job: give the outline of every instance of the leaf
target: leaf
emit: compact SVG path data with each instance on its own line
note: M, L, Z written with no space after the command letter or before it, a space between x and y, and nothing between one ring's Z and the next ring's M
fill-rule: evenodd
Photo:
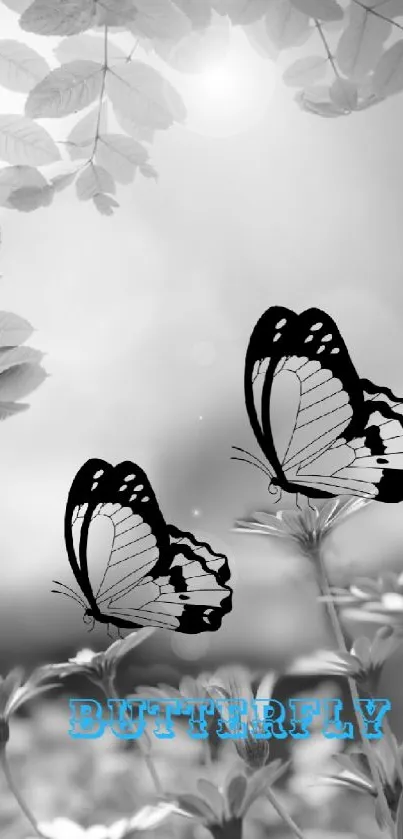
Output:
M155 129L148 128L144 126L140 126L125 117L120 113L115 112L115 116L117 121L124 132L140 142L152 144L155 134Z
M50 183L56 193L62 191L73 183L75 179L77 174L76 172L72 172L58 175L51 179Z
M72 160L89 157L92 151L98 124L98 107L92 110L75 125L67 138L68 151ZM106 109L104 106L101 111L101 117L99 123L99 133L107 132L107 126Z
M241 812L247 788L247 778L243 775L237 775L231 778L226 790L226 798L227 798L231 814L238 816Z
M19 316L9 312L1 311L0 314L0 347L5 347L9 348L23 344L32 334L34 330L30 323L26 320Z
M31 4L33 0L3 0L4 5L8 8L17 13L22 14Z
M54 141L46 130L27 117L16 115L0 115L0 158L12 164L19 164L33 166L46 165L60 160L60 154Z
M134 0L98 0L97 9L97 18L96 22L98 26L119 26L122 24L126 25L133 21L137 16L137 1L135 4Z
M182 122L186 116L186 112L182 99L170 83L155 69L139 61L134 61L121 68L115 68L107 73L106 80L106 90L115 110L130 120L140 125L157 129L168 129L175 121Z
M332 102L338 107L349 112L355 110L358 100L358 93L357 86L352 82L347 79L337 78L330 87L329 94Z
M102 65L95 62L83 60L78 60L63 65L59 68L55 69L30 92L26 104L25 111L27 115L33 118L50 118L67 116L90 105L100 94L102 86L104 71Z
M25 93L29 92L32 88L48 74L50 68L44 58L31 48L15 40L2 40L0 43L0 85L12 91Z
M100 193L93 196L93 201L95 206L102 215L110 216L113 215L113 208L120 207L117 201L109 195L101 194Z
M302 91L297 94L295 98L297 102L303 110L324 117L333 118L346 115L346 111L330 101L315 97L315 90L311 89L308 94Z
M35 348L23 346L16 346L12 347L4 347L0 349L0 372L1 372L9 368L22 363L40 363L44 357L44 353Z
M12 402L0 402L0 421L4 420L19 413L21 413L29 408L28 404Z
M225 24L220 26L213 26L205 30L196 29L192 30L177 43L170 41L154 40L153 45L156 53L170 66L182 73L202 73L210 63L214 64L221 61L229 49L230 31L230 26Z
M0 402L12 402L23 398L41 385L47 376L47 374L41 366L36 364L23 363L0 373Z
M312 56L298 59L286 69L283 75L283 80L286 85L301 87L306 85L310 85L325 75L328 64L328 58L321 56Z
M403 41L401 40L391 46L381 57L375 71L373 81L373 88L375 95L381 98L399 93L403 90Z
M291 0L292 5L301 12L320 21L337 21L342 20L344 13L342 8L336 0Z
M212 7L221 15L227 14L233 24L238 25L248 25L255 22L263 17L267 10L267 0L213 0Z
M311 32L309 17L294 7L289 0L271 0L266 15L266 26L269 37L279 49L300 45L308 38Z
M142 145L133 139L122 135L112 134L106 134L100 136L96 152L96 159L98 164L107 170L118 183L124 184L128 184L132 182L135 176L136 166L143 165L148 161L148 152Z
M12 191L20 188L24 186L33 186L41 188L45 187L47 182L43 175L34 167L26 166L9 166L0 170L0 204L4 205Z
M158 172L151 164L147 163L145 164L140 166L140 171L143 176L147 178L151 178L155 180L156 182L158 179Z
M88 200L101 193L109 193L114 194L117 190L113 178L104 168L94 165L92 162L79 176L76 183L76 189L79 200Z
M206 801L207 803L212 809L219 822L221 820L224 812L224 801L222 795L214 784L204 778L198 780L197 786L198 790Z
M401 0L366 0L365 5L369 8L376 10L381 13L383 17L390 18L403 15Z
M92 27L95 21L96 7L95 0L35 0L22 15L19 22L21 29L38 35L57 36L66 36L78 34Z
M389 37L392 27L390 22L384 21L367 12L360 5L351 5L349 22L340 39L336 51L336 60L342 73L352 80L359 81L375 68L378 58L381 53L384 42Z
M207 27L211 21L211 4L206 2L206 0L173 0L174 4L188 17L192 24L193 29L203 29Z
M157 38L168 40L178 41L191 31L191 25L187 16L176 6L169 0L135 0L137 14L133 23L129 28L135 34L140 34L150 39Z
M204 819L206 819L213 823L215 819L215 814L207 803L200 797L191 793L177 795L177 804L186 811L195 816Z
M105 50L104 37L90 34L82 34L75 36L66 38L60 42L54 51L56 57L61 64L71 61L82 59L103 63ZM126 57L126 53L108 37L108 62L117 59L122 59Z
M8 208L26 212L30 212L42 207L48 206L53 202L54 192L52 187L47 184L43 188L35 187L23 187L14 191L10 194L6 204Z
M249 26L244 27L244 31L250 43L256 52L261 56L266 59L268 58L274 61L277 60L279 53L279 49L270 38L265 19L262 19Z

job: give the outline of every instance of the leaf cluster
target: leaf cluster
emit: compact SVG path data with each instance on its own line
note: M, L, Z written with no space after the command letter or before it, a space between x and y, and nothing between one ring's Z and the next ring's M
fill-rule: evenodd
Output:
M147 62L134 57L138 47L185 72L196 71L211 36L214 14L227 19L230 25L243 27L252 45L268 58L282 60L283 51L297 50L301 53L283 70L283 82L296 91L296 101L304 111L323 117L341 117L370 107L403 90L403 6L400 0L265 0L33 0L4 0L6 6L19 15L19 25L23 33L60 39L54 51L54 68L34 49L18 40L0 39L0 85L25 97L22 113L0 115L0 159L9 165L0 170L0 207L28 212L51 205L57 193L74 183L79 201L91 201L100 214L111 216L118 205L115 184L130 185L138 172L144 177L157 179L157 173L149 158L149 148L157 132L186 121L186 108L180 96L167 79ZM62 119L85 111L64 140L57 143L40 121ZM121 32L134 42L127 55L118 42ZM40 169L58 163L63 169L47 178ZM220 44L214 46L219 55Z

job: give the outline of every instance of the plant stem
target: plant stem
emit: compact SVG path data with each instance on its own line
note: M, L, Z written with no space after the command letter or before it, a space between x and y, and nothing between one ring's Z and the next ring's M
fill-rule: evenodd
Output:
M272 789L269 787L265 792L266 796L282 820L290 829L298 839L306 839L304 834L293 820L276 796Z
M398 776L403 788L403 770L402 757L397 746L396 740L391 729L388 719L385 717L383 724L385 734L387 738L394 756L397 776Z
M392 19L387 17L387 16L380 13L375 8L369 7L363 2L360 0L352 0L352 2L360 7L365 11L367 15L371 15L389 23L400 30L403 30L403 26L398 23ZM384 4L380 4L381 7Z
M154 784L156 792L158 796L163 796L163 787L152 757L150 751L151 742L148 733L145 731L143 735L147 742L149 749L144 748L140 738L136 741L138 745L148 769ZM121 699L116 690L113 678L108 680L108 684L103 687L107 698L111 698L119 700ZM129 718L127 712L125 715L128 720Z
M376 789L380 810L386 825L388 825L391 831L391 835L395 837L395 826L388 805L379 773L373 756L372 749L365 735L363 722L358 710L355 706L358 705L359 695L354 679L348 677L347 679L353 703L356 721L360 733L363 748L371 773L374 785ZM335 604L331 596L331 591L323 558L320 548L317 551L317 566L319 570L318 581L322 596L326 596L326 600L329 616L337 643L341 650L348 653L348 651Z
M0 751L0 762L9 788L26 818L34 830L36 835L42 839L47 839L39 829L37 822L21 795L13 780L7 758L5 746Z

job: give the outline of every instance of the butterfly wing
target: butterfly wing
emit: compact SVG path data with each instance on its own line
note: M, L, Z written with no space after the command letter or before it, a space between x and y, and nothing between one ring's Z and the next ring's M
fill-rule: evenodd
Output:
M282 487L291 492L302 492L312 497L325 497L347 493L387 500L398 500L393 490L396 483L396 471L403 466L400 454L403 450L402 439L396 444L383 442L390 436L401 438L402 428L401 419L384 400L368 400L364 385L371 391L371 383L360 380L336 324L325 312L315 308L309 309L299 315L283 307L271 307L259 320L252 334L246 357L245 372L245 400L252 428ZM286 411L277 436L273 433L273 408L282 401L287 392ZM379 393L393 395L389 390L380 388Z
M79 540L79 569L82 577L93 578L96 569L91 567L91 531L101 519L109 523L108 549L102 577L97 587L89 583L95 605L95 616L100 615L103 621L119 626L136 627L148 625L186 632L197 632L217 629L228 606L218 604L216 592L210 589L204 605L204 612L214 611L214 620L203 622L200 602L195 600L193 579L187 579L187 571L179 563L175 540L171 540L170 534L147 476L138 465L128 461L113 467L106 463L103 474L99 475L101 462L97 460L86 463L74 481L79 492L72 496L73 516L79 517L84 497L86 502ZM226 559L210 550L213 556L226 564ZM230 589L226 588L221 593L222 600L228 597ZM213 579L213 570L208 572Z
M97 489L104 479L108 480L112 467L106 461L99 459L91 459L84 464L76 475L70 489L66 506L64 524L64 533L68 559L74 575L88 603L93 608L97 608L91 585L85 555L83 563L81 560L79 546L81 532L87 532L97 503Z

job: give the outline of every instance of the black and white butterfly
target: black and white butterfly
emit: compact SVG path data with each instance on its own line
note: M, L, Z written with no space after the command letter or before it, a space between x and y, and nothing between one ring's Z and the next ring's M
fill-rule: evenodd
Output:
M71 486L65 512L65 540L69 562L83 597L70 588L55 581L61 590L55 591L76 599L85 610L84 620L94 626L95 621L122 629L133 629L146 626L158 627L192 634L219 629L223 617L232 608L232 591L228 584L230 572L226 556L213 550L208 543L198 541L193 535L165 522L147 475L138 465L126 460L114 467L101 459L90 459L80 468ZM92 533L99 525L109 521L109 530L103 539L102 547L107 549L101 579L95 584L97 565L91 549Z
M329 315L317 308L310 308L300 314L286 308L273 306L264 313L253 330L246 353L244 381L246 408L253 431L267 462L263 463L253 456L256 466L263 469L270 479L269 491L278 501L282 490L312 498L325 498L347 494L387 502L403 501L403 418L401 414L403 400L395 396L389 388L377 386L367 379L359 378L337 326ZM275 414L282 413L280 424L275 422ZM243 455L249 454L242 449L233 447Z

